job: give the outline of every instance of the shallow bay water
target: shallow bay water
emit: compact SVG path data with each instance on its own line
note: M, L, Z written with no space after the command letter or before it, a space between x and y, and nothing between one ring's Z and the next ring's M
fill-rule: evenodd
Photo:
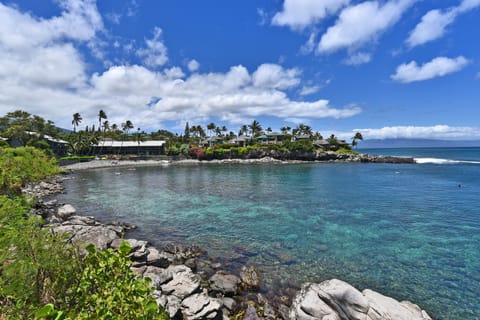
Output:
M59 199L74 205L80 213L90 214L106 221L117 220L135 224L140 227L131 236L159 243L170 242L201 245L213 257L218 256L255 264L261 272L269 289L297 286L306 281L320 281L334 277L348 281L360 289L370 288L402 300L410 300L418 304L437 319L480 319L480 215L479 211L480 181L480 166L468 163L447 165L429 164L413 165L334 163L313 163L309 164L212 164L100 169L78 172L65 182L67 192Z

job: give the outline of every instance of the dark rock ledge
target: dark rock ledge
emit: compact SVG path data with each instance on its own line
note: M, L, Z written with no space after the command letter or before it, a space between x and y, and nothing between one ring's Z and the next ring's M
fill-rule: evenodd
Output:
M400 320L424 320L431 319L429 315L417 305L407 301L401 302L368 289L361 292L345 282L335 279L325 281L321 283L306 283L293 298L291 304L287 305L290 298L268 299L257 291L261 288L261 279L257 270L252 266L243 266L238 275L215 269L222 266L204 260L201 265L209 265L210 273L197 270L197 259L205 255L205 251L196 246L184 247L171 244L158 249L146 241L134 239L124 239L126 233L135 227L120 223L101 223L92 217L78 215L73 206L59 203L55 200L46 200L46 197L63 191L62 177L55 177L49 181L25 187L24 192L37 198L37 203L31 212L45 218L48 223L45 227L51 228L53 232L70 234L69 240L81 246L92 242L98 249L118 248L122 241L128 241L131 247L131 269L140 276L150 278L156 300L169 314L172 319L255 319L342 320L358 319L371 320L391 319Z

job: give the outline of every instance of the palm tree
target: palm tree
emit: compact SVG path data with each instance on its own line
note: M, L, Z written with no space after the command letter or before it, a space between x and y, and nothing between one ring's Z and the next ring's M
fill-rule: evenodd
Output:
M252 135L252 138L258 135L262 132L262 128L260 124L257 120L253 120L253 122L249 125L250 131Z
M209 134L211 137L212 133L211 133L214 129L215 131L216 126L212 121L211 123L207 125L207 129L210 133Z
M100 132L101 128L101 123L102 119L107 119L107 117L106 113L102 110L100 110L98 114L99 125L98 129Z
M72 122L74 134L76 131L76 127L81 123L82 119L81 115L77 112L78 113L73 114L73 118Z
M136 133L135 137L137 144L137 156L139 156L139 151L140 143L146 140L144 139L143 135L143 132L139 131L142 129L138 128L137 129L137 135Z
M283 135L284 134L288 134L288 133L291 129L291 127L287 126L285 126L280 129Z
M363 137L361 133L360 132L356 132L353 138L352 139L352 147L354 147L358 145L357 139L358 140L363 140Z
M122 137L121 145L119 149L119 155L121 152L121 148L122 150L124 139L125 141L125 136L128 136L129 130L133 128L133 124L130 120L126 120L126 122L124 123L122 123L122 129L124 132L125 133Z
M204 130L202 126L200 125L199 124L196 128L197 131L200 137L200 138L204 138L206 135Z
M244 135L248 134L248 125L244 124L244 126L243 124L241 128L240 131L241 129L241 134L238 135Z
M295 135L309 135L311 136L313 134L312 129L310 126L304 124L300 124L296 127L298 128L293 129L292 133Z

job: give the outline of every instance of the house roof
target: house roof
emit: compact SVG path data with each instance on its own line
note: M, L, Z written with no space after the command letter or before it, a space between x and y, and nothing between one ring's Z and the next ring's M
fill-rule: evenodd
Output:
M316 140L312 143L315 145L329 145L329 142L327 140L321 139L320 140Z
M258 139L268 139L267 135L261 135L256 138Z
M68 144L68 142L61 139L58 139L45 134L43 135L40 134L36 132L26 131L27 134L35 136L39 138L43 137L43 139L53 142L61 144Z
M284 134L277 132L270 132L272 133L268 133L267 136L269 137L284 136Z
M311 137L311 135L305 134L301 135L295 135L295 138L298 139L310 139Z
M141 140L139 144L137 141L117 141L109 140L111 141L104 140L106 141L99 141L97 145L97 146L104 147L102 146L109 147L162 147L165 143L165 141L161 140L156 140L142 141Z
M1 140L7 141L8 139L9 138L0 137L0 141Z

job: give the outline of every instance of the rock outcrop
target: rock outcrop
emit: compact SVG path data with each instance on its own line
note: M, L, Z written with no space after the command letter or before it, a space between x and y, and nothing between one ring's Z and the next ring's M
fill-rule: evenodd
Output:
M323 282L319 284L308 283L303 285L301 290L296 296L291 307L289 315L290 319L307 320L383 320L387 319L404 320L431 320L430 316L423 310L416 305L408 301L400 302L394 299L368 289L361 292L349 284L340 280L332 279Z

